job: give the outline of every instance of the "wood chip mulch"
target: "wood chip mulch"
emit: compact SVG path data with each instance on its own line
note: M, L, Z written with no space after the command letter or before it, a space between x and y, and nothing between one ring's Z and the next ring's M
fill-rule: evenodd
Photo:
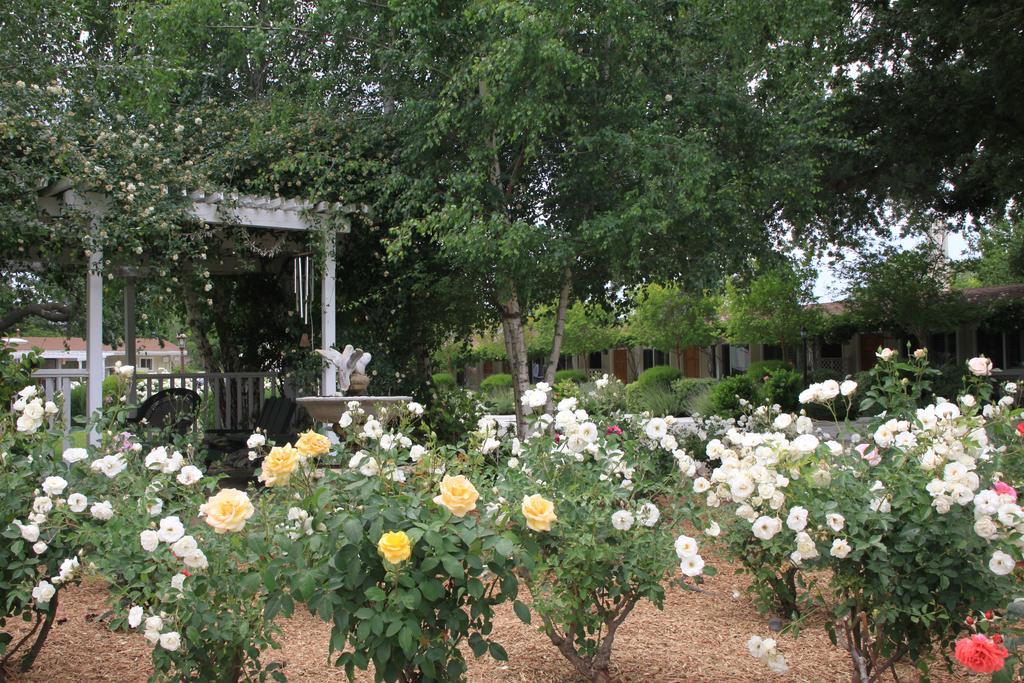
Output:
M725 561L715 559L718 575L708 578L700 593L670 588L663 612L646 603L638 606L619 631L612 658L612 674L619 683L734 682L776 681L780 683L850 681L849 664L845 653L830 643L820 622L808 624L798 637L776 635L791 670L779 677L749 655L745 644L750 635L771 636L766 617L758 613L745 592L750 580ZM92 580L66 591L61 598L58 620L34 668L28 674L9 673L8 681L49 683L142 682L152 673L149 644L139 634L111 632L98 617L107 611L105 586ZM509 662L496 662L488 658L475 659L467 652L470 682L477 683L574 683L581 680L548 640L536 628L522 624L507 605L497 615L494 636L509 652ZM331 666L327 654L330 626L305 612L281 621L283 648L265 653L266 661L283 661L288 680L314 683L345 680L344 672ZM932 669L932 682L987 681L988 677L971 675L961 668L949 674L939 662ZM900 681L918 680L913 668L905 664L898 669ZM371 673L360 672L357 681L373 681Z

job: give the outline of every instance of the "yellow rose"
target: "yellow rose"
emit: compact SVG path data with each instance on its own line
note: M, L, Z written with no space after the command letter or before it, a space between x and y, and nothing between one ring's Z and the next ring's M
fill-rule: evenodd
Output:
M463 475L456 476L445 476L440 485L441 493L433 499L434 503L444 506L454 515L458 517L463 517L469 512L476 509L476 504L479 494L471 482Z
M304 458L323 456L328 453L331 446L331 442L329 438L313 431L307 431L300 435L294 446Z
M290 476L297 468L302 457L299 451L287 443L286 446L274 447L262 462L262 471L257 478L269 487L278 485L287 484Z
M230 531L239 531L244 527L246 522L254 513L254 508L245 492L235 489L228 488L222 490L200 507L200 514L205 517L205 521L218 533L224 533Z
M382 535L378 543L378 550L387 561L393 564L397 564L408 559L411 555L411 543L409 537L402 531L395 532L387 532Z
M527 526L534 531L550 531L552 523L558 520L554 512L554 506L552 502L544 498L539 494L524 497L522 505L522 512L527 521Z

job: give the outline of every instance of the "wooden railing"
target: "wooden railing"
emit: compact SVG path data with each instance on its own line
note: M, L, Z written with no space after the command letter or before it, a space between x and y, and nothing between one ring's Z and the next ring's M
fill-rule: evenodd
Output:
M130 402L140 406L148 397L168 388L186 388L196 392L201 397L200 419L205 429L249 430L255 427L265 399L283 394L277 372L232 372L227 373L138 373L135 377L135 396ZM40 384L47 401L62 398L63 422L66 434L71 430L72 404L71 397L73 388L87 382L87 374L82 369L45 369L34 372L33 376Z

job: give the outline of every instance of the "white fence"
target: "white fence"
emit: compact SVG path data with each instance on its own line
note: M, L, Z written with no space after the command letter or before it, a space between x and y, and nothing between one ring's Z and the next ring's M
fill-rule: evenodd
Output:
M275 372L232 372L228 373L139 373L135 375L134 389L135 396L130 398L131 403L139 405L152 395L169 388L185 388L195 391L201 397L200 418L205 429L247 430L255 427L266 398L281 395L281 385ZM66 434L71 430L72 404L71 397L73 388L88 381L84 370L77 369L45 369L34 372L33 377L40 383L47 401L62 398L63 421Z

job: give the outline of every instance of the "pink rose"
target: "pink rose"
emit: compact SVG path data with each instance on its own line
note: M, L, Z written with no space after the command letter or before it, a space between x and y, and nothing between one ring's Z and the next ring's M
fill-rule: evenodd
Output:
M1010 497L1015 501L1017 500L1017 493L1014 488L1003 482L995 482L992 488L998 495L1006 495Z
M863 443L858 445L855 447L863 459L867 461L869 465L873 467L881 463L881 455L878 450L870 446L870 444ZM868 451L869 447L872 450Z
M980 673L993 673L1002 669L1009 652L1005 647L995 642L982 634L975 634L970 637L958 640L955 647L955 656L960 663L972 671Z

